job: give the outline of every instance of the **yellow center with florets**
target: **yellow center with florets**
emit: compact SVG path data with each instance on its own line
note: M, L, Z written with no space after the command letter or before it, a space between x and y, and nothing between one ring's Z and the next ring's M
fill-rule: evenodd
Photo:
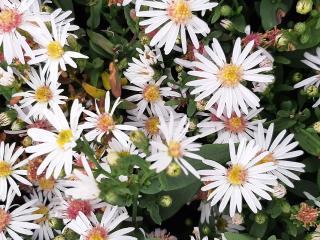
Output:
M102 227L98 226L95 226L97 227L92 228L88 234L86 238L86 240L107 240L108 238L108 233L106 229Z
M4 161L0 161L0 177L7 177L11 174L12 170L11 169L11 165L8 163Z
M40 218L35 220L35 223L40 224L44 224L49 218L49 208L44 205L40 205L42 206L38 206L38 210L34 211L33 214L40 214L44 215Z
M189 20L192 18L192 12L190 7L187 1L183 0L177 0L170 4L167 10L168 16L169 14L170 19L176 23L184 24Z
M221 68L217 75L220 82L221 82L222 86L231 88L235 87L242 81L243 77L243 71L241 67L233 64L227 64Z
M21 24L22 20L22 14L14 10L10 9L5 9L0 12L0 33L6 33L10 32L16 28Z
M47 179L46 177L41 177L38 181L39 186L41 190L46 191L52 191L54 189L55 185L55 180L52 178Z
M168 152L169 156L174 157L172 158L177 158L181 156L182 155L181 144L179 142L175 141L171 141L170 143L169 141L168 148Z
M64 148L65 144L72 142L73 138L73 134L72 130L68 129L69 130L64 130L60 131L57 137L56 141L57 145L61 148Z
M243 167L242 166L237 164L230 167L227 171L227 178L229 182L230 183L234 185L240 185L244 183L246 181L247 177L247 170Z
M145 87L143 91L143 96L145 100L152 103L158 101L160 99L160 95L161 96L159 87L155 85L149 85Z
M64 54L64 50L60 43L56 41L52 41L52 43L51 41L47 47L47 52L48 56L52 59L57 59L61 58Z
M225 128L229 130L231 132L235 133L239 133L244 131L246 127L246 120L242 117L232 116L232 117L225 120L224 125L225 123Z
M275 162L275 159L272 153L270 153L267 155L256 164L257 165L263 164L264 163Z
M150 117L149 119L145 121L145 128L148 134L153 135L157 135L159 132L159 128L158 126L160 122L159 123L159 118L157 117Z
M97 122L97 128L98 128L103 131L106 132L107 132L114 129L115 125L113 118L109 114L105 113L103 114L99 117L99 118Z
M43 86L36 89L35 94L35 98L37 102L44 103L49 102L49 100L51 100L53 96L53 94L51 90L48 86Z

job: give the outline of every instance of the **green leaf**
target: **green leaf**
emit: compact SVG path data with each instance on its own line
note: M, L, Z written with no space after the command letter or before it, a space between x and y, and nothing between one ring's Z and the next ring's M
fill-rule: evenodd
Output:
M130 10L131 10L130 6L125 6L124 9L125 18L127 22L127 24L130 29L133 33L137 33L139 32L139 28L138 21L134 21L131 17L130 14Z
M98 27L100 23L100 15L103 4L103 2L102 0L98 0L95 5L91 5L90 10L90 16L87 21L87 25L92 29L94 29Z
M206 144L204 145L203 145L198 153L200 155L206 159L213 160L222 164L223 164L229 161L230 160L229 151L229 145L227 144Z
M9 87L1 86L0 84L0 95L2 95L6 100L10 100L15 91L13 88Z
M320 137L316 134L311 133L303 129L297 129L295 133L295 138L299 143L302 148L307 152L315 156L320 156Z
M254 222L251 226L250 231L250 235L260 238L262 238L266 232L268 227L269 220L267 219L263 224L259 224L256 222Z
M190 99L188 103L187 110L187 116L190 117L196 112L196 104L194 100L192 99Z
M72 12L71 16L74 16L74 10L73 1L71 0L53 0L53 4L54 3L59 7L63 9L65 11L71 10Z
M227 240L254 240L256 239L246 234L241 234L235 233L228 232L224 233L224 234Z
M112 55L114 54L113 50L114 46L108 39L101 34L94 32L90 30L87 30L88 35L91 41L102 49L107 53L111 54Z
M120 104L118 105L118 109L130 110L138 108L137 107L137 105L133 103L126 100L122 100Z
M246 27L246 23L245 19L243 15L238 15L234 17L233 17L230 19L232 22L235 29L239 32L244 33L245 27Z

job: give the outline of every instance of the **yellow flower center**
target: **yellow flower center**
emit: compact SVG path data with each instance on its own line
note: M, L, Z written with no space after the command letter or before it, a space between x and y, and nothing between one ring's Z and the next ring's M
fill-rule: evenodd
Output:
M11 218L10 214L5 211L5 210L0 208L0 232L4 232L4 231L9 223L10 223L11 219Z
M158 86L154 85L149 85L145 87L143 91L143 96L146 101L151 102L155 102L159 100L160 98L160 91Z
M275 158L274 158L272 153L270 153L267 155L256 164L257 165L263 164L264 163L275 162Z
M218 73L218 78L223 86L232 88L235 87L242 81L243 71L241 67L233 64L226 64Z
M63 148L65 144L70 143L73 139L73 134L72 130L68 129L69 130L64 130L60 131L57 137L56 142L59 147Z
M35 223L40 224L42 224L47 221L49 217L48 215L49 211L48 207L44 206L46 205L42 205L37 207L40 208L32 213L35 214L40 214L44 215L40 218L35 220Z
M60 43L56 41L54 41L50 43L49 44L47 47L47 53L49 57L53 59L57 59L61 58L64 54L64 50Z
M167 10L168 14L172 21L182 24L186 23L192 16L192 12L188 3L184 0L177 0L170 4L170 5Z
M38 182L40 189L46 191L50 191L54 189L55 185L55 180L52 178L46 179L45 177L41 177Z
M247 171L242 166L238 165L232 165L227 171L227 178L230 183L234 185L239 185L243 184L246 180L247 176Z
M21 14L14 10L10 9L0 10L0 33L5 33L10 32L16 28L21 24L22 20L22 14Z
M97 122L97 128L98 128L103 131L106 132L110 131L110 130L114 129L115 124L113 118L109 114L105 113L103 114L102 114L99 118Z
M53 96L51 89L47 86L41 86L43 87L39 87L35 92L35 98L38 102L43 103L45 103L49 101Z
M10 175L11 173L11 165L8 163L4 161L0 161L0 177L6 177Z
M108 234L107 230L104 228L99 226L95 226L97 227L92 228L87 236L86 240L107 240Z
M159 123L159 118L157 117L150 117L149 119L145 121L145 128L148 134L149 133L151 135L157 135L159 132L159 128L158 126L160 122Z
M171 157L176 158L181 156L182 154L181 147L180 143L179 143L175 141L171 141L168 145L168 153Z
M230 131L234 133L238 133L243 132L246 126L246 121L245 119L241 117L233 116L233 117L226 119L224 123L226 128Z

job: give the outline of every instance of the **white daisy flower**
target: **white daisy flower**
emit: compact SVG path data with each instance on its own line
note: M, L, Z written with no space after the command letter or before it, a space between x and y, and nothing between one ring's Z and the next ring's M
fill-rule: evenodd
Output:
M13 95L15 97L19 96L24 98L19 101L20 105L21 103L20 107L23 108L30 107L27 118L31 116L38 117L41 119L44 117L44 110L50 108L58 108L59 104L64 104L68 97L60 95L63 91L63 89L59 89L60 84L57 83L57 79L53 81L47 79L44 72L41 69L38 75L37 71L32 67L29 74L28 72L28 78L31 80L24 79L25 83L32 89L25 92L20 92Z
M201 201L199 207L198 206L198 211L200 211L200 222L201 224L205 223L209 223L210 222L210 218L212 214L212 207L210 203L205 200L203 201Z
M74 220L78 217L80 212L81 212L87 217L91 220L94 218L94 212L98 209L108 206L108 204L104 202L103 202L99 199L90 200L72 199L73 198L68 199L58 198L53 201L57 202L54 207L54 217L58 218L63 220L64 224L66 224L73 220Z
M316 55L313 55L307 52L304 53L304 57L307 59L302 60L302 62L311 68L316 71L316 75L313 76L303 80L300 82L294 85L294 89L295 88L305 87L303 88L306 89L311 86L314 86L318 88L320 87L320 48L319 46L316 50ZM315 103L312 107L316 107L320 105L320 97Z
M196 136L186 138L186 133L188 132L189 124L185 115L177 125L174 119L173 114L170 114L170 119L168 123L161 116L159 127L161 134L163 134L165 141L151 141L150 143L151 147L155 150L150 156L145 159L148 161L153 162L150 168L156 170L156 172L161 172L169 166L172 161L174 161L181 167L185 174L188 174L188 171L192 173L195 176L199 178L199 174L193 167L185 158L190 158L198 160L203 160L202 157L194 153L200 150L201 144L193 142L200 137Z
M245 227L240 224L235 224L233 220L234 216L232 219L230 216L222 214L222 215L219 216L219 215L215 217L216 221L215 222L215 226L216 228L219 233L230 232L237 233L240 231L246 230L245 229ZM235 216L238 215L240 214L235 214Z
M41 214L37 214L36 211L40 209L34 206L38 200L33 200L29 201L22 205L12 210L13 207L17 206L17 204L12 205L12 202L15 196L14 189L10 188L8 193L8 197L5 205L0 205L0 239L3 240L11 239L16 240L22 240L24 239L18 235L22 235L33 236L33 229L38 229L41 227L37 224L31 222L38 220L44 216Z
M32 236L32 240L50 240L54 238L54 230L50 227L49 220L53 215L53 210L54 204L53 202L49 202L47 198L43 195L41 191L37 193L34 189L33 192L30 196L30 198L26 197L24 197L25 202L35 201L33 205L39 209L33 212L33 213L42 215L42 217L34 221L34 222L40 226L40 228L36 229L35 230Z
M208 170L199 170L200 175L204 176L200 179L207 184L200 190L205 191L212 191L208 196L208 200L211 200L211 205L214 205L221 201L218 211L222 213L229 201L230 203L229 213L231 217L235 214L237 208L238 212L242 212L242 200L243 198L253 212L257 214L257 210L261 210L262 207L258 199L258 197L269 200L273 198L266 192L272 192L272 189L269 185L273 186L277 184L276 178L274 175L267 173L277 168L272 162L270 162L257 165L258 162L268 155L268 152L260 152L260 148L253 139L248 143L244 138L240 142L237 153L235 147L234 143L230 142L229 146L231 163L227 168L214 161L208 160L202 161L213 169Z
M120 99L118 97L111 108L110 92L108 91L105 97L104 112L101 113L96 103L96 113L86 110L83 111L89 117L85 117L86 121L83 125L83 129L93 129L86 133L85 137L88 141L92 141L96 139L99 142L101 142L101 138L105 135L112 133L114 137L125 145L129 140L129 136L122 131L132 131L136 130L136 127L131 126L123 124L117 124L114 119L113 115L118 105L121 103Z
M269 154L263 158L259 163L265 163L272 162L277 168L271 171L272 174L276 176L279 180L288 186L292 188L294 187L293 183L288 179L300 180L299 176L298 176L292 172L304 172L305 165L302 163L286 160L297 157L303 154L303 150L299 150L291 151L300 144L297 141L290 143L293 138L294 138L294 134L290 134L284 138L286 130L281 131L272 142L272 139L274 128L273 122L268 128L266 134L262 124L259 124L258 129L255 133L255 139L257 143L260 147L261 151L265 151Z
M56 76L59 71L59 65L61 70L66 71L66 65L69 65L74 68L77 68L77 66L73 59L73 58L80 59L84 59L88 58L88 57L80 53L72 51L68 51L63 47L68 46L67 39L70 26L70 23L65 24L67 25L56 24L52 18L51 23L52 35L49 31L45 24L39 21L38 23L41 28L42 34L35 35L33 40L39 44L39 49L33 51L35 57L31 59L28 63L32 65L44 62L45 63L43 71L48 73L52 81L56 80Z
M43 177L38 178L37 183L37 187L38 191L41 191L46 198L50 201L57 197L62 197L63 194L62 194L66 189L63 183L63 180L59 179L55 179L52 177L46 178L45 176L41 176Z
M220 117L225 110L229 118L234 111L239 117L241 114L240 108L245 114L248 114L248 107L255 108L259 107L259 98L241 83L244 81L261 82L272 82L274 77L271 75L261 73L272 70L272 67L255 67L267 57L262 54L262 50L258 50L249 55L249 54L253 47L255 41L252 41L241 51L241 40L239 37L235 43L230 63L227 63L225 55L217 39L213 38L212 48L205 46L205 51L207 55L205 56L197 52L194 53L197 60L192 63L198 69L188 72L189 75L199 78L198 80L190 81L185 85L195 87L190 93L196 95L195 102L210 97L206 105L205 109L209 109L215 104L217 104L217 116Z
M218 133L218 136L214 143L227 143L231 140L236 143L240 141L243 138L249 140L253 139L254 133L258 128L258 124L263 122L266 120L256 120L250 121L255 117L263 110L263 108L250 110L247 115L241 113L240 117L235 114L232 114L231 117L228 117L223 114L219 117L217 117L217 112L214 108L210 108L209 112L202 112L198 113L198 115L207 117L200 122L197 126L202 134L204 136L212 134L216 132Z
M33 159L39 156L47 154L37 171L38 175L42 174L47 167L46 176L48 179L52 174L56 179L61 172L63 167L67 176L71 175L73 160L73 155L75 151L73 149L76 145L76 141L80 136L82 129L77 125L81 114L84 109L77 99L72 104L70 115L70 125L68 122L64 114L60 108L55 108L53 112L49 110L45 110L44 113L46 118L56 130L57 133L43 129L35 128L29 129L27 133L31 137L33 141L41 143L36 145L27 147L26 150L27 153L32 153L29 157L29 159Z
M6 71L2 68L0 66L0 85L3 86L7 87L12 86L13 82L14 84L15 78L16 77L14 77L12 68L8 67L7 66L7 71Z
M21 193L17 184L16 181L23 184L31 186L33 185L24 177L22 177L27 175L27 170L21 170L20 168L24 166L28 163L27 159L17 162L18 159L24 151L24 147L20 147L17 149L15 149L15 143L10 145L6 144L2 141L0 144L0 200L5 201L7 197L8 184L18 196L21 196Z
M151 111L155 114L159 116L167 116L173 109L169 106L165 106L165 101L164 103L163 97L179 97L182 95L174 91L173 92L171 87L160 87L161 83L165 80L166 76L162 76L158 81L151 80L147 83L137 83L139 82L132 83L136 86L125 86L122 88L137 92L139 92L138 94L134 94L125 99L128 101L135 102L139 101L137 104L138 113L137 114L137 118L141 117L147 107L150 107Z
M143 0L140 5L151 7L146 11L138 11L136 15L139 17L149 18L140 22L140 26L147 26L145 29L145 33L149 33L158 30L154 37L153 37L149 45L154 46L156 45L160 48L164 46L165 54L169 54L173 48L179 35L180 35L183 52L187 53L187 42L186 31L187 31L195 48L199 49L199 43L196 34L200 34L206 37L210 30L210 29L205 21L196 16L195 12L206 10L210 10L219 4L217 3L213 3L208 0L177 0L163 1L159 0L155 1Z
M120 240L136 240L136 238L126 235L135 229L132 227L124 228L114 231L115 228L122 222L129 217L127 213L118 214L119 208L115 206L115 207L111 206L107 206L100 222L99 222L95 216L90 223L89 219L81 212L80 212L78 217L73 221L69 223L66 227L74 231L80 235L80 240L93 240L97 239Z
M145 61L149 63L150 65L154 65L158 63L159 62L163 62L163 58L160 49L156 47L153 49L146 45L144 45L144 50L140 49L141 48L136 48L136 49L139 54L139 58L140 56L141 61L145 62Z
M26 32L32 36L33 36L37 33L39 34L40 29L35 23L38 19L38 15L32 14L29 10L30 6L34 3L34 0L23 0L19 1L7 0L0 1L0 47L2 46L5 59L10 65L15 57L23 64L25 63L24 55L33 57L33 53L28 43L26 38L20 34L21 30Z

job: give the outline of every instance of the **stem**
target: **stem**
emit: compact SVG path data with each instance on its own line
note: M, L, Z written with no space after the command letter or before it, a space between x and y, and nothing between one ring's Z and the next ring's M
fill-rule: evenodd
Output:
M132 210L132 221L135 228L137 228L137 215L138 199L138 193L134 195Z

